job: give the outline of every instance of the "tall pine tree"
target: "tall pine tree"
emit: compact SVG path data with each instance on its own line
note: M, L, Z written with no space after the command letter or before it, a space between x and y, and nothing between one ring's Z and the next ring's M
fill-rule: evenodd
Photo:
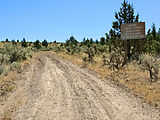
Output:
M120 37L121 33L121 26L122 24L131 23L138 22L139 20L139 15L138 13L135 17L135 13L134 10L133 5L130 4L124 0L124 3L123 1L122 6L119 11L115 13L115 17L116 21L114 21L112 27L113 35L118 36L116 37Z
M153 39L156 40L156 36L157 32L156 34L156 28L154 22L152 26L152 30L151 34L153 35Z

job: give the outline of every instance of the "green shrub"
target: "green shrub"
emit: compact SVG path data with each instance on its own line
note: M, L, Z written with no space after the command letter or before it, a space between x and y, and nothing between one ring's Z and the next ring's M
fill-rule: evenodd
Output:
M32 54L28 54L28 57L31 58L32 58Z
M3 72L2 75L8 75L8 74L10 70L10 66L6 66L3 68Z
M27 48L21 48L21 60L27 59L27 56L28 52Z
M1 63L5 64L9 64L10 62L10 56L8 54L4 54L3 57L3 62Z
M81 51L80 47L76 47L75 53L80 53Z
M108 62L109 68L113 69L113 70L117 69L115 70L120 70L122 68L124 68L122 67L126 64L125 53L126 52L124 52L119 49L116 49L110 53Z
M159 66L160 62L159 59L152 56L146 54L142 54L141 56L140 54L139 61L140 67L142 70L146 70L149 72L150 78L151 83L153 80L157 81L158 79L158 77L160 65Z
M100 45L98 45L97 48L98 52L101 54L107 51L107 46L102 45L104 46Z
M4 51L4 55L5 53L7 57L9 54L9 58L11 63L15 61L18 61L20 58L20 52L21 52L19 48L15 45L9 44L10 43L6 44L5 45L3 53Z
M21 72L21 64L17 62L13 62L10 67L11 70Z
M87 59L89 62L90 63L96 62L94 61L94 57L95 53L93 48L91 47L84 47L83 51L86 55L87 53L88 58Z
M9 62L12 63L16 61L20 61L23 60L27 58L28 51L27 48L18 47L17 45L13 45L13 44L8 43L4 45L4 48L2 52L1 50L2 53L0 54L3 54L2 60L4 61L2 62L9 63Z
M59 52L60 51L60 47L56 46L55 46L52 48L54 52Z
M68 46L66 48L66 53L69 53L67 54L71 53L71 48L72 47Z

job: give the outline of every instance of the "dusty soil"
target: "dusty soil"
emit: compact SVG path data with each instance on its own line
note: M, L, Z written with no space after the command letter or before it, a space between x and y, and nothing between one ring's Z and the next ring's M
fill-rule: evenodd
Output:
M14 81L15 89L4 97L0 99L0 119L9 118L16 120L160 120L160 111L144 103L140 99L135 97L124 89L114 85L106 79L102 78L94 72L77 66L60 58L53 54L49 53L43 53L38 55L32 62Z

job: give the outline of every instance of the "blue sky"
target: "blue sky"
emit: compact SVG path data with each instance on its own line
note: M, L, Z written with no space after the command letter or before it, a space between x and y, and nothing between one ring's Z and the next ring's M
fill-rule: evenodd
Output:
M28 41L34 41L38 39L42 41L42 40L47 39L48 41L52 41L56 40L57 41L62 42L68 39L72 34L79 42L85 37L89 38L98 39L103 36L105 36L105 33L109 31L112 25L114 19L114 15L117 10L118 12L123 0L0 0L0 40L5 40L7 37L10 40L18 40L16 39L22 40L24 36ZM160 13L159 8L160 4L160 0L128 0L129 3L133 3L134 9L135 7L135 12L140 14L140 20L146 23L146 30L151 27L153 21L156 25L156 29L160 28Z

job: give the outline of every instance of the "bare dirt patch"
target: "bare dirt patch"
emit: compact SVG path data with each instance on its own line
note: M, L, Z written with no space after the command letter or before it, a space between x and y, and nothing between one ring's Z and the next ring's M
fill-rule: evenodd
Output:
M159 120L159 111L152 107L144 103L138 98L127 92L121 88L117 87L113 84L100 76L94 72L86 69L81 68L71 63L66 61L55 55L49 52L47 53L41 53L35 57L33 63L29 65L17 79L16 86L16 90L9 95L4 104L0 105L0 116L2 116L0 119L2 119L5 113L9 113L11 118L17 120L80 120Z

